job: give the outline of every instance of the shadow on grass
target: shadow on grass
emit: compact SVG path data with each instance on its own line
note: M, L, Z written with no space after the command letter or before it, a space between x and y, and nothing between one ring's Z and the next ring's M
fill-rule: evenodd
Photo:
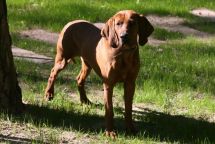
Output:
M88 4L84 3L76 4L78 3L66 3L62 4L61 2L61 4L53 6L40 7L37 9L33 9L27 10L27 13L21 14L16 13L14 10L11 10L9 14L13 19L14 20L18 21L22 19L25 26L30 28L35 25L39 26L44 28L44 27L49 29L52 28L52 30L59 31L62 27L64 25L70 21L72 20L79 19L83 19L88 20L93 22L106 21L114 12L114 10L110 9L104 11L102 7L90 6ZM43 13L38 12L43 10ZM37 17L37 19L35 19L35 14ZM64 9L64 11L60 10ZM101 15L102 12L102 17Z
M14 144L23 144L36 143L40 143L47 144L44 142L39 140L33 141L31 140L33 139L24 138L20 138L12 136L5 136L0 134L0 142L4 143L8 142Z
M192 143L205 142L214 143L215 141L214 133L215 129L215 124L202 120L198 120L193 118L189 118L181 115L171 115L155 111L152 111L148 109L144 109L144 111L142 112L134 112L134 117L135 115L141 119L137 124L140 130L140 131L144 133L144 137L157 138L161 141L179 142L182 143Z
M138 139L150 138L155 139L158 141L165 141L174 142L187 143L206 142L215 143L214 130L215 132L215 124L205 121L192 118L188 118L184 116L175 115L175 116L167 114L149 110L150 109L143 109L140 111L134 111L133 116L139 120L135 123L140 133L134 137ZM99 116L97 115L76 113L72 111L66 111L62 109L53 109L46 107L42 107L34 105L26 105L26 113L21 116L16 116L14 121L26 122L30 122L37 126L40 125L40 127L43 123L54 128L62 128L64 129L71 128L75 130L90 133L88 132L95 133L100 133L102 129L104 132L104 117ZM119 134L124 134L124 119L120 118L115 118L115 127ZM122 114L123 109L119 108L114 109Z
M210 36L214 36L215 34L215 28L214 30L215 22L213 21L211 21L205 18L199 19L200 20L195 20L195 17L194 20L190 21L192 22L187 22L183 24L186 26L188 26L197 30L209 33L210 34L212 35Z

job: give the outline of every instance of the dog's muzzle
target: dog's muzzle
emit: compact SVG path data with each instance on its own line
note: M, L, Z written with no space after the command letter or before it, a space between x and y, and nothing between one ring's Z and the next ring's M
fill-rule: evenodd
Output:
M128 33L124 32L120 34L120 37L123 44L128 43Z

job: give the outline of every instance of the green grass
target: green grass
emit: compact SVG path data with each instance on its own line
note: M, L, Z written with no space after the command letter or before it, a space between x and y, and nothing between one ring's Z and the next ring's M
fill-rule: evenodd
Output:
M153 33L152 36L153 37L159 40L164 40L162 41L170 40L181 39L186 37L181 33L179 32L174 32L168 31L164 29L158 28L156 28Z
M21 29L26 29L34 27L40 27L48 29L59 32L63 26L69 21L76 19L85 19L94 22L106 21L110 17L117 11L125 9L131 9L135 10L140 13L145 14L170 15L183 17L188 19L187 24L192 24L195 28L201 29L205 25L198 25L200 20L191 15L189 11L196 8L203 7L215 10L214 0L200 0L196 1L190 0L166 0L159 2L156 0L139 0L133 1L129 0L125 1L119 0L120 1L109 0L105 1L97 0L82 0L78 1L72 0L66 0L62 1L54 0L19 0L15 2L12 0L8 0L8 5L11 28L14 31ZM210 23L209 29L212 30L212 26Z
M206 121L211 119L215 110L214 89L213 91L214 77L214 73L215 67L213 66L214 58L214 47L211 42L205 43L191 38L187 38L179 41L175 40L171 43L157 47L146 46L140 48L142 66L137 81L137 86L135 96L134 103L143 105L141 114L134 112L134 116L140 132L138 136L124 139L130 143L155 142L165 141L169 143L176 142L214 142L213 136L209 133L214 130L214 125ZM26 115L27 123L29 118L31 124L37 127L44 124L53 131L58 128L62 131L74 131L82 135L86 134L93 135L98 135L99 142L104 139L102 132L104 128L103 118L104 112L102 97L102 91L98 94L94 92L102 88L102 84L98 77L93 72L89 77L87 84L87 91L90 98L97 106L89 106L80 105L77 91L75 78L79 71L80 67L80 63L68 66L59 76L55 86L56 97L52 102L47 103L42 100L51 65L42 65L18 60L16 62L18 74L21 81L21 85L23 89L23 98L29 105L30 109ZM124 136L123 119L123 109L122 111L123 99L122 97L123 93L122 87L119 83L115 89L114 99L116 126L119 136L117 143L121 143ZM146 111L148 105L153 108ZM179 124L183 120L185 125ZM182 130L183 127L188 127L188 129ZM61 134L57 133L56 139ZM41 117L38 123L37 118ZM202 127L205 133L201 132ZM71 96L71 93L77 96ZM172 131L173 126L175 131Z
M195 29L206 32L211 34L215 34L214 23L214 22L207 19L203 19L198 17L195 17L191 16L191 18L183 25L186 25Z
M141 54L143 59L138 81L138 89L140 90L135 100L138 102L146 101L150 103L154 103L159 105L164 108L168 103L172 103L171 109L175 107L178 108L188 107L187 104L191 103L197 106L189 107L185 113L193 115L192 114L196 115L201 114L205 112L202 108L198 108L199 102L199 98L202 102L202 106L206 108L210 105L214 105L214 93L215 95L214 86L215 79L214 75L215 67L213 67L214 59L214 47L212 43L208 43L208 44L197 41L189 37L188 39L180 41L175 41L169 44L154 48L149 46L143 48ZM214 108L206 110L213 114ZM196 113L192 111L199 109Z
M17 46L17 47L26 49L27 50L37 52L38 54L42 54L48 56L50 56L54 58L56 50L56 46L54 45L49 44L44 42L35 40L28 38L23 37L16 33L12 33L11 36L13 40L13 45Z
M29 141L35 143L42 143L46 142L55 143L63 142L61 136L66 132L70 132L69 137L73 140L81 141L85 140L91 143L133 143L137 144L148 143L215 143L214 131L215 131L214 117L215 109L215 49L214 38L204 40L200 40L194 37L184 36L182 33L172 32L156 27L152 37L169 42L156 47L148 45L140 47L141 67L136 83L136 88L134 102L134 108L133 116L139 132L137 136L126 136L124 132L123 104L123 89L122 84L118 84L114 90L114 99L115 127L118 133L118 138L114 141L103 136L104 128L104 113L102 83L99 77L93 71L89 76L86 83L86 89L88 96L95 105L90 106L82 105L80 103L75 79L79 72L80 68L80 62L77 58L77 64L71 64L63 71L59 75L55 84L55 97L53 101L47 102L43 101L44 92L52 65L53 64L37 64L23 60L15 60L19 81L22 88L23 100L26 104L26 111L21 115L12 115L5 113L0 113L0 139L2 138L1 131L8 129L11 133L15 135L19 132L29 135ZM13 45L27 49L42 54L49 56L54 57L55 53L55 46L43 42L22 37L18 33L22 30L32 28L44 28L49 30L58 32L68 21L76 19L86 19L94 22L105 21L117 11L123 9L133 9L144 14L169 15L182 17L186 19L185 25L207 32L214 33L213 23L209 22L205 22L201 19L190 15L189 11L195 8L204 7L215 10L215 6L212 0L205 1L201 0L196 1L192 0L173 0L159 2L156 0L118 1L110 0L105 1L95 0L86 1L84 0L77 1L69 0L60 1L54 0L8 0L8 13L13 42ZM7 142L12 142L17 137L7 136L11 140Z

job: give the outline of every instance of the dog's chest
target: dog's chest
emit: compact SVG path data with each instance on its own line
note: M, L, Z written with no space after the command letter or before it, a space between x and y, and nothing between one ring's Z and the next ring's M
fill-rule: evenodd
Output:
M132 54L126 53L124 53L112 59L112 61L110 63L109 75L113 75L117 81L122 81L126 79L131 74L134 69L136 69L137 64L135 56Z

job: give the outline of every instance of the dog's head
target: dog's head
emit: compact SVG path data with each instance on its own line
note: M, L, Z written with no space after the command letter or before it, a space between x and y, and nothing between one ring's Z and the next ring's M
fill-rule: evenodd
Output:
M115 48L123 45L132 46L137 45L138 42L138 40L140 45L144 45L148 40L148 38L153 31L154 29L153 27L148 20L144 16L137 13L131 10L124 10L126 11L121 11L117 13L107 21L104 27L101 31L101 35L107 39L110 45L111 46Z

